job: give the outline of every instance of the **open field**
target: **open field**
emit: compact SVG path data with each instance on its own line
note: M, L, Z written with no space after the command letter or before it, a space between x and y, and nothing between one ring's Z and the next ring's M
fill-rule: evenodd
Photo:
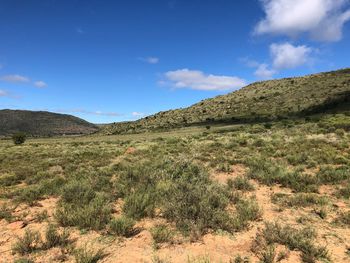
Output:
M339 114L291 121L282 121L261 124L187 128L164 133L147 133L131 135L93 136L44 139L32 139L20 146L13 145L11 141L0 141L0 262L238 262L350 262L350 119L349 115Z

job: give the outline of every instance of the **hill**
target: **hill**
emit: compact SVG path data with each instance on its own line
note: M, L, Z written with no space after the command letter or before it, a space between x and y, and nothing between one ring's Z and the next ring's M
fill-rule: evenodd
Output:
M67 135L90 134L98 131L98 127L86 121L74 116L64 114L60 114L42 111L9 110L0 110L0 136L8 136L16 132L24 132L31 136L46 136Z
M219 123L240 123L266 121L284 118L294 116L307 115L332 110L349 110L350 92L350 68L337 71L322 73L301 77L267 81L253 83L237 91L210 99L204 100L187 108L167 111L158 113L133 122L128 122L114 123L103 128L101 133L108 134L137 133L153 130L163 130L194 125L205 125Z

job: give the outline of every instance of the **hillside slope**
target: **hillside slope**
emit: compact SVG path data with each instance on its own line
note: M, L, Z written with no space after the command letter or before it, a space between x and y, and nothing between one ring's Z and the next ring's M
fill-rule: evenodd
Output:
M127 122L115 123L107 126L102 129L102 133L107 134L133 133L154 130L163 130L171 128L182 127L194 125L202 125L214 123L234 123L258 121L271 120L299 115L306 115L312 113L316 113L336 108L349 110L350 98L350 68L341 70L295 78L290 78L253 83L237 91L210 99L204 100L187 108L161 112L133 122Z
M24 132L31 136L46 136L65 135L90 134L98 131L98 127L86 121L74 116L41 111L8 110L0 110L0 136L7 136L17 132Z

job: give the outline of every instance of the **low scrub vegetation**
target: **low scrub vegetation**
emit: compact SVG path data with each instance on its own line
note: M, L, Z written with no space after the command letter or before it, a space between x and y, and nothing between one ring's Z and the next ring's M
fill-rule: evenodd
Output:
M273 216L280 218L280 223L267 223L258 235L263 246L256 248L256 256L263 262L277 262L288 255L287 251L298 251L305 263L331 258L334 246L343 246L344 254L335 258L346 257L344 244L334 244L328 248L319 245L318 238L325 244L334 240L326 238L336 232L343 241L349 239L338 229L349 228L348 201L349 197L350 137L348 130L340 131L332 128L333 123L346 119L338 114L326 114L321 116L276 121L223 127L212 125L210 129L192 128L185 132L153 133L105 137L95 136L78 138L44 139L30 140L22 147L13 146L11 141L0 141L0 221L6 226L12 222L22 222L26 229L33 229L31 224L41 224L44 230L41 235L33 230L27 230L12 244L15 255L36 260L48 250L63 251L62 255L73 261L82 262L96 262L106 256L101 251L85 247L73 249L81 244L79 239L89 239L91 234L96 248L105 243L118 246L114 250L124 249L117 244L129 244L147 234L155 248L177 246L179 242L197 242L201 240L211 240L212 235L235 242L242 235L252 234ZM316 228L322 228L323 235L317 236L314 230L304 227L308 224L314 224ZM242 251L242 256L252 256L250 251ZM232 259L234 263L236 251L232 251ZM71 239L69 233L75 233Z

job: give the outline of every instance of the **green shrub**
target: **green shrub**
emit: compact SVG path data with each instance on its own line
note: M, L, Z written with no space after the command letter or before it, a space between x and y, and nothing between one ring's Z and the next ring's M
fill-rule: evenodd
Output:
M66 184L62 190L62 192L61 199L63 203L66 203L78 205L84 205L88 204L96 197L96 193L95 192L87 181L82 181L74 180Z
M57 227L51 224L49 224L46 230L45 235L45 240L44 247L47 249L49 249L53 247L63 246L67 246L69 243L69 232L66 230L63 231L63 233L59 233Z
M276 248L274 244L268 246L259 254L260 263L275 263L276 261L276 256L277 256L276 252Z
M263 158L254 158L247 161L247 163L250 169L249 172L249 177L257 180L262 183L267 185L280 184L285 187L288 187L298 192L318 192L318 187L319 181L316 176L311 176L307 174L303 174L297 171L295 172L289 172L286 167Z
M170 242L172 241L174 236L174 232L171 230L165 225L160 224L162 225L157 225L151 229L151 234L155 244L166 243Z
M326 166L327 167L321 167L320 171L317 173L317 177L320 181L321 183L326 184L335 184L343 181L347 179L350 179L350 171L349 167L345 166L343 166L335 168Z
M154 193L150 192L153 190L142 190L131 194L125 198L125 200L123 208L123 212L129 217L136 219L140 219L146 217L153 217L154 213L155 206L156 200Z
M37 231L33 231L27 228L23 237L18 237L17 240L12 249L14 253L18 253L21 255L28 254L33 252L41 248L42 242L42 240L39 232Z
M18 184L23 180L23 176L16 174L4 174L6 175L1 175L0 180L0 186L12 186Z
M242 176L240 176L233 179L234 180L230 179L228 181L228 185L232 187L237 190L248 191L252 191L254 190L254 186L250 183L248 179Z
M14 263L36 263L32 260L27 258L22 258L14 260Z
M337 195L337 196L342 197L348 199L350 198L350 182L348 182L346 186L341 188L341 189L338 190Z
M12 213L12 209L10 208L5 204L3 204L2 206L1 204L0 211L0 220L3 219L4 219L8 222L11 222L13 218Z
M26 134L21 132L17 132L19 133L16 133L12 135L12 139L15 145L19 145L23 144L26 140Z
M328 199L326 197L320 196L316 194L306 193L300 193L292 195L285 194L279 193L277 193L272 196L272 202L286 206L306 207L311 206L317 205L315 206L323 206L327 204L328 203Z
M101 249L95 250L86 246L85 247L77 249L74 251L74 255L76 262L77 263L97 263L97 262L105 257L105 254L103 250Z
M242 256L241 255L237 255L235 258L230 260L230 263L249 263L251 262L249 258L247 257L242 258Z
M15 202L22 203L26 203L31 206L33 206L37 204L37 201L42 199L43 195L44 195L42 190L39 186L35 185L31 186L29 186L23 189L16 190L14 194L15 195L14 200Z
M135 234L135 228L134 230L135 221L129 218L125 217L121 217L117 218L113 218L109 223L108 228L109 233L115 234L119 236L129 237Z
M350 226L350 211L343 213L336 219L336 222L347 226Z
M111 214L111 207L109 198L104 195L105 194L98 193L88 204L84 199L80 204L74 203L77 201L74 197L73 203L67 203L63 201L64 199L61 200L58 205L55 216L58 222L63 226L76 226L83 229L90 229L99 230L103 229L110 220Z
M248 225L250 221L255 221L261 218L262 214L262 213L256 201L257 200L252 199L244 200L245 199L240 199L236 205L236 214L232 221L233 223L233 228L237 231L239 231L245 229Z
M302 260L307 263L312 262L316 262L316 260L323 259L329 260L329 255L327 249L324 247L315 245L314 242L316 238L316 234L314 230L310 228L298 229L294 228L290 226L282 226L278 223L266 223L265 226L261 233L258 234L257 238L257 242L261 244L261 237L266 241L267 245L272 245L275 243L287 246L290 250L297 250L302 252Z
M177 226L181 231L188 232L192 229L196 229L203 233L210 228L214 230L221 229L226 230L230 230L230 217L225 209L229 202L228 193L224 188L210 181L208 176L205 172L186 164L187 165L179 176L174 178L173 182L171 182L168 190L165 194L164 202L163 204L164 216L168 219L175 222Z

